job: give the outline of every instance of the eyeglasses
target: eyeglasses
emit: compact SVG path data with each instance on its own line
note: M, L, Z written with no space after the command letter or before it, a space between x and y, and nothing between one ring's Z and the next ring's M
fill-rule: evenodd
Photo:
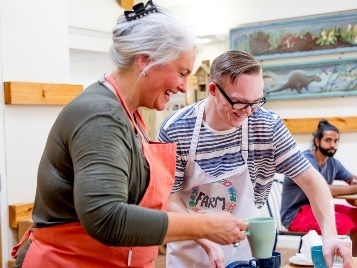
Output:
M214 83L225 98L232 106L233 109L237 110L241 110L246 109L249 105L252 111L253 111L257 109L267 102L266 101L265 97L263 97L257 100L256 102L250 103L238 101L233 102L228 96L223 89L218 83L214 82L212 83Z

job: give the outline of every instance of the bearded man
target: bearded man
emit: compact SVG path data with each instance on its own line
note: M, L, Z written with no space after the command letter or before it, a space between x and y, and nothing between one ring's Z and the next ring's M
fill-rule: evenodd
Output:
M321 120L318 125L317 131L313 133L313 149L302 152L310 162L314 168L318 170L325 179L329 187L332 196L353 194L357 193L357 177L349 172L338 160L333 157L338 148L340 134L338 129L326 120ZM321 231L312 211L309 200L305 194L293 180L284 178L282 197L281 217L283 225L289 230L294 231L308 232L310 230L315 230L321 235ZM353 206L338 204L334 204L337 231L339 235L350 235L353 245L353 256L357 256L357 208ZM346 185L333 185L334 180L346 181Z

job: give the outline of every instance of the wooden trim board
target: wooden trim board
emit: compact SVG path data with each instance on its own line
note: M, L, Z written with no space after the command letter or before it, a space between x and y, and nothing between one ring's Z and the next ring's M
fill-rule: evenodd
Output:
M317 130L318 123L322 118L319 118L291 118L283 119L283 121L291 133L296 134L311 134ZM324 117L331 124L337 127L340 132L357 132L357 116L352 116L348 117L342 116L344 117Z
M123 9L128 10L132 10L132 8L134 4L134 0L117 0L118 3Z
M64 105L68 103L72 100L83 91L83 85L57 84L41 83L19 82L9 82L4 82L4 90L5 104L34 105Z
M9 205L9 224L10 228L18 228L18 224L20 220L24 220L29 219L32 217L32 212L34 204L32 203L21 203L17 204Z

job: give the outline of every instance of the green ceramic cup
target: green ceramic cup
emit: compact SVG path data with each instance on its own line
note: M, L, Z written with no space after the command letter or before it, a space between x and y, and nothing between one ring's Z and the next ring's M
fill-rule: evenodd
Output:
M246 235L248 239L252 253L252 257L259 259L266 259L272 257L273 248L276 236L276 219L269 217L261 217L248 219L246 221L248 225L248 230L246 231Z

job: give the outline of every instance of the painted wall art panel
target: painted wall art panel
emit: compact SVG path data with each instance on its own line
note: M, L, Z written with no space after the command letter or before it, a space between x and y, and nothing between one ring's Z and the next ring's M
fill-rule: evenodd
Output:
M357 59L347 59L343 60L298 64L294 64L281 66L263 66L264 88L264 95L268 100L283 99L325 97L333 97L340 96L357 95Z
M325 15L305 17L269 22L265 22L238 27L230 30L230 49L235 50L243 50L251 54L261 60L291 57L347 52L357 51L357 11L349 11Z

